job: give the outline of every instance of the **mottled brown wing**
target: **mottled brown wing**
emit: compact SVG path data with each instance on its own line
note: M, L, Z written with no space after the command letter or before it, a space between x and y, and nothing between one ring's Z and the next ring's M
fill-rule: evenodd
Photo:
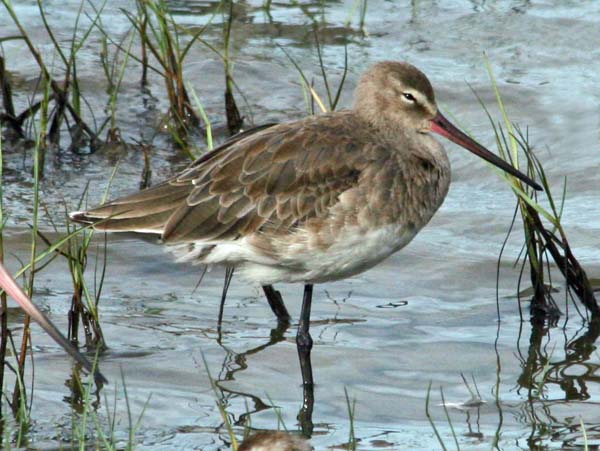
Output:
M289 230L310 218L327 216L329 208L337 202L340 194L355 185L366 160L364 153L359 151L359 144L352 140L352 119L350 115L337 114L314 117L294 123L278 125L238 141L219 154L198 164L194 164L168 184L174 187L192 187L187 197L168 219L163 231L163 240L170 244L193 241L211 242L235 239L266 227L283 230Z
M194 187L192 183L177 183L174 178L152 187L124 197L113 200L105 204L87 211L70 213L70 218L75 221L87 224L95 224L96 229L111 231L129 231L162 234L166 223L180 205L185 205L185 201ZM219 156L227 149L246 137L260 132L277 124L269 123L241 132L213 150L203 155L192 163L187 170L203 165L210 164L210 160Z
M351 113L310 117L301 121L254 130L238 135L218 148L202 156L177 176L149 189L121 198L85 212L71 214L73 220L85 223L94 223L96 228L111 231L131 231L162 234L163 241L172 244L193 241L219 241L235 239L267 227L282 230L289 230L310 218L326 216L330 207L336 203L340 194L355 185L367 159L365 149L370 145L353 141L356 124Z

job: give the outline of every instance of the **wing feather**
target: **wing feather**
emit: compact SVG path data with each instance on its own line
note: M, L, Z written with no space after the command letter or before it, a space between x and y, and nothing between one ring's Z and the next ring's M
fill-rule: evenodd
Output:
M155 187L115 201L85 213L75 220L87 219L92 221L118 215L105 221L107 229L131 227L133 231L151 226L153 230L162 232L162 239L169 244L197 241L231 240L254 233L266 227L290 234L289 227L298 227L312 218L324 218L338 201L340 194L356 185L367 158L359 145L350 139L355 127L350 113L307 118L302 121L274 126L232 140L194 162L179 175Z

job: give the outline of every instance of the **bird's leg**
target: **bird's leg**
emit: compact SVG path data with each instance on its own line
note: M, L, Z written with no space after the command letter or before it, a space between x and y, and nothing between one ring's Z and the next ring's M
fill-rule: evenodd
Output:
M234 267L227 267L226 269L224 283L221 300L218 319L218 330L220 334L223 317L224 311L224 306L227 294L233 275L234 271Z
M265 285L262 287L270 307L280 323L290 323L291 318L285 306L281 295L279 291L275 290L272 285Z
M309 438L312 434L313 426L312 417L314 401L314 387L310 354L313 344L309 331L310 321L310 315L313 287L312 283L305 285L302 307L296 340L303 382L303 405L298 415L299 420L302 428L303 434Z

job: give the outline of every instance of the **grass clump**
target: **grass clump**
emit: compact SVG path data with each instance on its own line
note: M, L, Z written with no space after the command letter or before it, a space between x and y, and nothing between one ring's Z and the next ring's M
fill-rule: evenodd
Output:
M141 58L134 58L142 63L142 75L141 82L143 86L147 85L147 72L149 68L159 74L163 81L169 102L169 108L165 123L176 143L183 149L187 149L187 139L190 129L199 127L200 121L198 116L192 107L189 95L185 84L183 71L184 67L184 62L189 51L203 31L202 29L185 44L181 41L183 36L169 11L167 4L164 0L137 0L137 14L121 9L137 32L141 43ZM157 66L152 65L149 61L149 55L152 56ZM104 30L104 35L108 36Z
M517 208L523 222L525 256L522 271L528 262L530 278L533 287L532 310L533 316L548 319L554 324L560 315L560 311L552 295L551 285L552 281L551 269L552 265L559 270L565 281L567 294L572 298L578 299L585 308L585 313L579 313L587 319L594 321L600 319L600 308L594 294L593 288L585 271L573 253L568 240L566 232L561 222L566 190L566 180L562 192L562 200L558 203L554 197L546 174L542 164L535 154L530 144L528 133L511 121L504 104L489 62L486 59L486 65L499 108L502 115L502 121L496 123L488 110L479 98L493 128L499 153L502 158L508 161L517 169L525 164L527 173L531 178L540 182L544 189L543 195L526 186L518 179L506 173L498 171L501 176L509 184L517 199ZM519 160L520 151L525 155L525 162Z
M9 106L3 116L5 125L11 127L20 138L27 138L25 121L29 121L35 129L35 117L41 107L48 108L52 102L52 108L48 114L47 120L43 117L39 119L42 139L39 147L44 150L48 143L58 146L60 141L61 131L67 130L70 136L72 148L80 148L87 144L92 151L97 143L97 135L83 119L82 112L82 96L77 77L77 54L89 37L94 26L95 20L83 31L81 38L77 37L82 10L83 1L78 11L68 53L63 50L47 20L41 0L37 2L43 25L63 66L59 69L65 76L59 83L54 77L52 71L36 47L17 15L10 0L1 0L5 10L10 16L19 31L20 35L9 38L22 40L37 64L40 71L40 78L42 84L47 83L50 91L48 97L32 102L30 106L22 112L17 114L12 103L10 85L5 73L5 67L0 67L4 103Z

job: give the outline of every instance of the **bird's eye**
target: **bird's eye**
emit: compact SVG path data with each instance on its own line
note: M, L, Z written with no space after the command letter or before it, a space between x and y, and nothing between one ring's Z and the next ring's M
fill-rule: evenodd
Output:
M415 98L412 94L408 92L403 92L405 93L402 93L403 98L408 101L412 103L416 103L416 99Z

